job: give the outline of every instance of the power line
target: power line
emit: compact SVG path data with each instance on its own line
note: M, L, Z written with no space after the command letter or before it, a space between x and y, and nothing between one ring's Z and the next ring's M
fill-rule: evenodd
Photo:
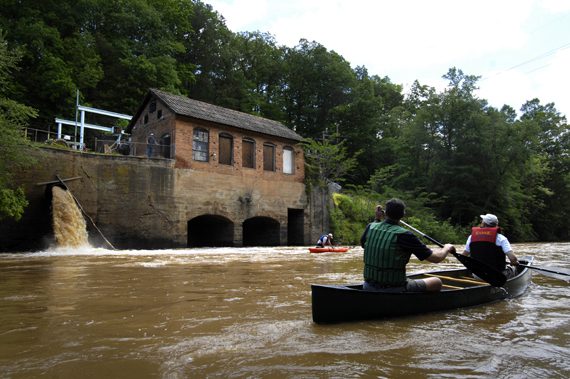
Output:
M557 52L559 51L570 47L570 43L566 43L566 44L554 49L549 51L529 60L511 67L505 71L509 71L532 62L543 58L552 55Z
M554 54L559 51L570 48L570 42L556 48L541 54L535 57L504 70L496 73L494 75L482 78L481 80L486 80L493 76L497 76L502 74L533 62L544 58ZM548 66L549 64L540 67L532 70L526 73L530 73L538 70Z
M551 63L547 63L547 64L540 66L529 71L526 71L525 74L529 74L533 72L538 71L547 67L551 65Z

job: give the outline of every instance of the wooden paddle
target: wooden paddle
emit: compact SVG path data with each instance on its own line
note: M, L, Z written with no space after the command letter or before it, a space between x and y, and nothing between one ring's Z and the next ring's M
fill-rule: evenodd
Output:
M526 265L519 262L519 266L520 266L536 270L539 270L541 274L547 276L568 282L570 282L570 272L564 268L554 267L547 267L549 268Z
M506 279L505 275L484 263L467 256L452 252L455 258L459 260L464 266L476 275L493 286L500 287L506 283ZM401 220L400 223L423 237L441 247L445 246L436 240Z

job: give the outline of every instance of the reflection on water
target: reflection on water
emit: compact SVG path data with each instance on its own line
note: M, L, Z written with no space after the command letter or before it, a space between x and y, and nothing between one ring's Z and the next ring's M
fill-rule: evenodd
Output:
M483 306L403 318L330 325L315 325L311 321L310 283L352 283L361 281L362 249L356 248L345 254L309 254L306 248L231 248L146 251L112 251L92 248L55 250L29 254L0 255L0 377L17 378L58 377L63 378L89 377L162 378L220 377L226 378L425 377L475 378L500 377L538 377L561 378L570 376L570 360L568 311L570 307L567 283L534 273L532 286L522 297ZM570 244L515 244L518 255L535 255L537 265L554 265L568 268L567 255ZM429 270L438 266L413 261L411 271ZM458 267L451 256L444 262L443 267Z

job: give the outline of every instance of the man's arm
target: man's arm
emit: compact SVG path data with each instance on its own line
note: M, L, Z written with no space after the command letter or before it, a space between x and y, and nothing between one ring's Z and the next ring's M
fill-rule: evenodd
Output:
M514 266L518 265L518 260L516 256L513 252L512 250L511 250L506 253L506 254L509 259L510 263Z
M465 247L464 251L459 253L459 254L467 256L470 256L470 250L469 248L471 240L471 236L470 235L467 239L466 244L465 242Z
M446 258L449 253L456 252L456 250L454 246L450 244L445 244L443 248L435 250L433 250L431 255L426 258L426 260L432 263L438 263L442 261Z
M434 252L429 248L422 242L413 233L409 232L398 234L398 244L404 251L408 251L415 255L420 261L427 260Z

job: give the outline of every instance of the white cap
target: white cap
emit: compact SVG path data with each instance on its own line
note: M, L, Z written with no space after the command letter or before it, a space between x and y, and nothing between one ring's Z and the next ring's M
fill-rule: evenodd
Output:
M333 238L333 235L334 234L330 233L327 235L331 238Z
M480 215L481 218L483 222L484 223L488 225L494 226L498 225L498 217L492 214L486 214L484 215Z

